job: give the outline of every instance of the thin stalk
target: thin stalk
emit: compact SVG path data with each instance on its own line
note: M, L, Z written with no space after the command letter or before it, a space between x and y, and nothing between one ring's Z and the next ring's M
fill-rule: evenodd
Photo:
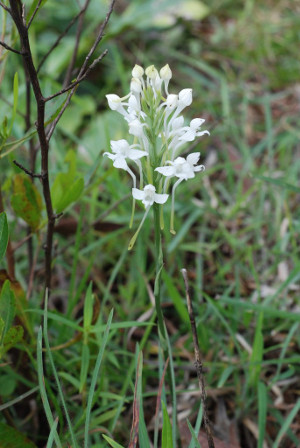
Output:
M159 334L164 352L165 352L167 347L166 344L167 337L161 305L161 274L163 266L163 260L162 243L160 223L160 218L159 205L155 203L153 204L154 216L155 240L155 253L156 273L154 289L155 305L157 314L158 322Z
M154 215L155 241L155 253L156 273L154 289L155 304L158 321L159 337L164 354L165 360L169 359L170 361L167 371L167 382L170 388L172 403L173 407L172 412L173 427L172 431L173 435L173 447L176 447L176 436L177 432L176 423L176 389L172 356L171 347L167 331L164 320L161 304L161 274L163 267L163 262L162 239L160 223L160 210L158 204L154 203L153 205ZM178 439L179 448L181 445L179 438Z

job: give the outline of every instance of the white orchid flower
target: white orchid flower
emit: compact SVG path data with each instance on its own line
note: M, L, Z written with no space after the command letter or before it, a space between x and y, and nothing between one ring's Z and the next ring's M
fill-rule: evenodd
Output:
M201 125L206 121L203 119L199 118L195 118L190 122L190 126L183 127L182 130L185 131L183 135L178 139L186 142L190 141L194 141L195 138L203 135L206 134L210 135L209 131L205 130L206 131L200 131Z
M199 160L200 156L199 152L193 153L188 155L186 159L182 157L178 157L173 161L165 161L170 166L159 167L154 170L157 171L167 177L173 177L175 176L182 180L186 180L195 177L195 172L203 171L206 168L202 165L195 166Z
M141 228L146 218L151 207L154 203L163 204L166 202L169 196L168 194L160 194L156 193L156 188L151 184L147 184L142 191L136 188L132 188L132 194L134 199L141 200L146 208L145 213L142 219L136 232L132 238L127 249L131 250L135 242Z
M141 164L139 159L143 157L148 155L148 153L139 149L135 149L140 145L131 145L124 139L116 141L110 141L111 145L112 153L108 152L103 153L113 161L113 166L117 168L123 169L128 172L131 176L133 180L134 188L136 185L136 176L129 167L125 159L133 160L138 166L140 170L141 183L142 181L142 169Z
M122 98L121 99L118 95L112 94L110 94L106 95L106 96L110 109L119 113L124 116L124 118L128 121L130 121L130 114L125 110L125 106L128 106L128 103L125 102L126 99L130 97L131 93L129 93L129 94ZM132 119L136 117L131 118Z
M164 191L167 185L167 180L173 177L177 177L178 179L173 186L172 191L171 219L170 225L170 229L171 233L175 234L174 227L174 211L175 195L175 191L178 185L184 180L190 179L195 177L196 172L204 171L205 169L204 165L196 165L200 158L200 152L196 152L188 155L186 159L182 157L178 157L173 161L169 161L165 162L170 166L159 167L154 170L158 172L163 175L167 178L165 182Z
M164 204L167 200L169 195L167 194L160 194L156 193L156 189L153 185L149 184L145 186L143 190L138 190L140 189L134 188L132 190L132 194L135 199L140 200L142 201L145 206L146 209L151 206L155 202L159 204Z

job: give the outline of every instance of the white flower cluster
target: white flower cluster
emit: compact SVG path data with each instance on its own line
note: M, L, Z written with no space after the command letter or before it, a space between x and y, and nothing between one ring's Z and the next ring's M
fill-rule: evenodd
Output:
M145 71L142 67L137 65L133 68L129 94L122 98L114 94L106 95L109 107L121 114L128 123L129 129L129 134L133 135L133 143L129 144L126 140L111 141L111 152L104 152L113 162L113 166L126 170L133 179L132 195L134 199L142 201L146 209L140 228L146 217L150 208L154 203L163 204L167 201L169 195L167 193L171 178L177 178L172 190L171 232L174 233L173 223L175 190L181 181L195 177L195 173L205 169L203 165L197 165L200 158L200 152L190 154L185 158L179 156L185 144L193 141L204 134L210 134L207 130L202 131L201 127L205 120L200 118L193 119L188 126L184 126L184 118L181 114L184 109L192 104L192 88L182 89L178 94L169 94L169 82L172 76L168 63L158 72L154 65L148 67ZM136 175L128 165L132 162L137 165L139 173L139 190L137 186ZM144 177L148 181L144 187Z

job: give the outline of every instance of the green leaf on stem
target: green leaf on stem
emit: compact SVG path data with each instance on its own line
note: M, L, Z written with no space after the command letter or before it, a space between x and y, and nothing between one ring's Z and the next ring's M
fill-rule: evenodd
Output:
M24 332L23 327L19 325L18 325L11 327L7 332L4 337L1 345L0 346L0 360L4 354L10 349L16 345L16 344L22 340Z
M0 296L0 318L4 324L0 333L0 343L1 345L6 334L9 330L12 324L15 314L15 297L14 293L11 288L9 280L6 280L3 285Z
M84 188L84 181L82 177L78 177L76 173L76 155L74 151L69 151L66 156L65 161L69 163L69 169L67 173L59 173L56 178L52 186L51 193L53 203L53 207L56 213L60 213L66 209L69 205L77 200L80 196Z
M41 197L39 192L37 188L25 175L21 174L17 174L13 180L13 187L14 191L13 195L11 199L11 204L17 216L21 218L30 226L33 231L37 231L39 227L41 220L41 213L43 206Z

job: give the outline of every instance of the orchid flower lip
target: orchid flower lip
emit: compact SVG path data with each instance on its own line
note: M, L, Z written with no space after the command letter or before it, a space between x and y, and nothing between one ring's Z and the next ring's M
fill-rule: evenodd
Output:
M159 204L164 204L167 200L169 195L167 194L160 194L156 193L156 188L151 184L149 184L145 186L143 190L140 190L136 188L132 188L132 194L134 198L134 199L141 200L143 204L144 204L146 208L150 206L155 202Z

